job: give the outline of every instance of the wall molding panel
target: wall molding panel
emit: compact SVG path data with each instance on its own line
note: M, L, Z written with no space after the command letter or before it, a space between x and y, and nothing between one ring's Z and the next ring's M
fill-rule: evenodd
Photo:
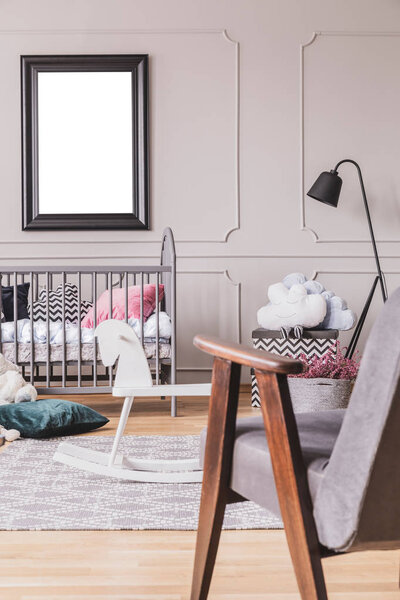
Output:
M235 282L231 277L227 269L218 270L208 269L201 270L187 269L179 269L177 272L177 285L178 303L179 301L179 278L182 276L190 276L192 282L194 277L209 276L221 278L234 288L235 300L235 308L231 318L235 332L234 338L237 343L241 342L242 317L241 282ZM178 350L178 371L209 371L211 367L184 365L182 366L180 358L185 349ZM202 322L196 324L197 329L196 333L202 332ZM177 324L178 328L178 338L179 336L180 320L178 316ZM209 327L208 322L203 326ZM214 332L213 335L218 335L218 332ZM181 315L183 322L184 320L184 315ZM195 302L194 297L191 303ZM218 301L218 298L213 301Z
M202 253L201 255L178 253L177 258L183 260L192 259L196 261L207 259L222 259L226 260L230 259L251 260L276 259L294 259L294 254L232 254L228 253L218 254L212 254ZM56 255L52 253L51 258L55 260L75 260L79 261L86 260L124 260L133 258L134 254L93 254L84 254L74 255L64 254ZM0 258L0 263L4 262L8 263L18 261L25 261L48 260L49 254L34 255L6 256L3 254ZM364 254L329 254L324 257L330 259L350 260L354 259L373 260L373 256ZM380 259L396 259L400 258L400 254L387 254L379 252ZM140 258L159 260L159 253L155 254L140 254ZM298 259L316 259L316 254L299 254L295 256ZM94 246L98 242L93 242ZM321 258L320 254L317 258Z
M305 115L305 87L306 49L314 46L315 51L319 50L317 42L324 37L350 38L348 37L361 38L371 37L375 38L379 37L384 38L400 38L400 31L347 31L314 31L310 39L300 46L300 230L309 232L313 241L319 244L323 243L328 244L370 244L369 238L361 239L356 239L352 238L348 239L327 238L318 233L315 227L311 227L307 222L306 205L305 174L305 156L306 146ZM400 244L400 234L398 238L377 238L377 243L382 244L391 243ZM345 158L339 156L338 159Z
M232 77L234 78L232 103L234 104L234 120L233 124L234 138L234 158L232 168L232 174L234 182L234 194L232 198L231 213L232 222L225 224L225 231L216 239L193 238L189 239L177 237L175 241L182 244L193 243L203 244L208 243L227 243L231 234L240 229L240 156L239 139L240 117L240 44L231 37L226 29L201 28L197 29L190 28L186 29L56 29L52 30L42 29L20 29L0 30L0 36L25 36L30 35L39 37L62 36L109 36L113 35L124 36L141 36L145 35L176 36L188 35L193 36L219 36L223 42L233 46L233 56ZM58 245L67 243L78 244L92 243L85 240L76 239L72 241L61 242L57 239L49 239L48 241L31 239L30 242L0 239L0 245L27 244L32 245L41 244ZM118 244L159 244L159 239L119 239ZM109 240L102 242L111 244L116 242Z
M335 275L339 274L350 275L369 275L376 276L377 273L376 270L370 269L372 270L348 269L350 270L342 269L324 269L322 268L314 270L312 275L312 279L316 279L319 274L331 274ZM383 275L400 275L400 269L386 269L383 271Z
M202 270L185 269L181 270L177 270L177 277L180 275L214 275L221 276L227 281L236 289L236 313L235 317L236 329L236 342L241 344L242 338L242 300L241 296L242 292L242 286L241 282L235 282L230 275L228 269L216 270Z

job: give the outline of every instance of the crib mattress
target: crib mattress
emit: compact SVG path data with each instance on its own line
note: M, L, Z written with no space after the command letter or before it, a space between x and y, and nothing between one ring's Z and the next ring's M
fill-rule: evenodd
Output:
M30 363L31 357L31 344L19 342L17 345L18 349L18 362L16 359L14 342L6 342L2 344L2 352L6 359L14 363ZM42 362L47 363L47 344L39 343L34 343L34 363ZM63 344L50 344L50 363L62 362L63 358ZM81 361L94 361L94 345L89 343L81 344ZM79 352L79 344L66 344L66 360L71 361L78 362ZM159 343L159 359L169 359L171 356L171 345L168 343ZM156 343L145 342L144 348L147 359L156 358ZM97 345L97 361L101 362L99 350Z

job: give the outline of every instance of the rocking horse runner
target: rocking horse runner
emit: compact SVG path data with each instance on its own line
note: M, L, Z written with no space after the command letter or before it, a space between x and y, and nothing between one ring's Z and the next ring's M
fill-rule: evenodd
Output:
M168 396L209 396L211 392L211 384L175 384L153 385L151 373L142 345L132 328L124 322L110 319L100 324L96 329L95 334L98 338L101 357L104 365L110 367L114 365L115 361L119 358L112 396L125 398L112 449L109 454L84 448L65 442L60 444L54 456L55 461L99 474L139 482L190 483L202 481L202 474L198 459L181 459L173 460L139 459L118 454L118 448L135 397Z

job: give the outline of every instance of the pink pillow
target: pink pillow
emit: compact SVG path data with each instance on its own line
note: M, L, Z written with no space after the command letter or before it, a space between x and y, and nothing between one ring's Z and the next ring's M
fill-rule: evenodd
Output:
M143 286L143 316L144 322L153 313L156 307L156 284L147 284ZM112 319L125 320L125 288L115 288L112 292L112 298L113 304L112 315ZM128 318L140 318L140 304L141 286L130 286L128 289ZM109 303L110 305L109 291L107 290L101 294L96 304L97 316L97 325L109 318ZM81 323L82 327L89 328L93 328L94 312L93 306L83 319ZM164 295L164 284L159 284L159 301L161 301Z

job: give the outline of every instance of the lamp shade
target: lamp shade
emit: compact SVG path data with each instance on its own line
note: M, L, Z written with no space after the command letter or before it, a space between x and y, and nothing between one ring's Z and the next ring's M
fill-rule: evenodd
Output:
M317 179L307 194L308 196L333 207L337 207L342 184L342 180L335 169L328 172L322 172Z

